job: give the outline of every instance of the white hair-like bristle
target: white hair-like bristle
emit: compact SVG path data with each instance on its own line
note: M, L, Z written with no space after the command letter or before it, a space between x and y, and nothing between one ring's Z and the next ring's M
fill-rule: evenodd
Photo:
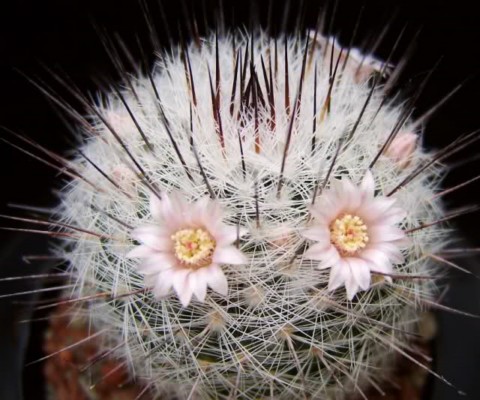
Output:
M78 239L66 241L60 254L68 260L76 298L92 297L88 304L81 304L96 329L106 331L103 342L106 349L119 345L113 356L127 361L131 372L150 386L156 396L176 394L180 398L290 398L342 398L347 394L388 378L389 358L397 349L408 350L418 313L425 301L434 299L437 270L430 256L446 245L448 231L441 224L415 230L418 226L443 218L442 206L434 197L443 169L437 161L404 184L417 168L433 160L418 144L403 167L382 153L371 168L379 195L392 195L407 215L401 226L411 240L403 251L406 262L396 266L392 283L377 274L371 288L349 301L344 290L328 291L329 271L315 269L315 262L303 257L306 246L302 232L310 223L309 209L315 194L319 197L335 178L347 177L358 185L406 111L406 105L394 101L384 103L380 74L383 64L369 56L364 66L357 49L347 61L336 40L318 35L272 38L262 32L252 36L239 32L204 39L199 47L177 48L159 58L150 76L130 77L132 87L118 89L100 100L80 148L85 157L78 157L72 163L86 180L73 179L61 194L61 205L57 211L63 222L100 235L77 232ZM248 232L239 242L240 249L248 258L247 265L222 265L230 287L226 298L210 290L204 303L195 300L183 308L175 293L156 301L136 268L138 260L125 257L136 246L130 231L152 220L148 198L154 193L176 192L190 202L213 195L223 208L227 225L238 225ZM412 122L405 118L399 130L412 131ZM334 74L330 69L330 56L340 60ZM371 69L368 80L357 73L365 66ZM284 58L288 58L288 75L285 70Z

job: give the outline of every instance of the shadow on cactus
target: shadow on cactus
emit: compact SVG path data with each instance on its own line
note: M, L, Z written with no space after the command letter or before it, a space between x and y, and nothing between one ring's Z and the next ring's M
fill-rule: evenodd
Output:
M62 106L80 122L83 135L77 156L65 164L71 180L60 194L61 202L51 223L63 238L56 255L68 261L69 278L74 289L67 295L78 308L75 315L86 315L102 344L101 353L120 359L153 396L185 398L342 398L388 379L395 353L413 360L411 339L417 335L418 312L437 304L436 280L442 273L439 266L448 262L438 254L450 239L445 222L469 209L446 214L441 206L439 186L443 159L477 140L477 134L466 135L433 155L426 152L420 142L422 119L411 120L414 99L402 103L388 96L388 88L395 82L390 60L380 61L353 48L342 47L336 39L312 30L296 35L271 36L261 30L214 34L161 55L148 75L128 76L94 105L73 89L91 116L85 120L67 106ZM50 152L44 153L56 161L62 160Z

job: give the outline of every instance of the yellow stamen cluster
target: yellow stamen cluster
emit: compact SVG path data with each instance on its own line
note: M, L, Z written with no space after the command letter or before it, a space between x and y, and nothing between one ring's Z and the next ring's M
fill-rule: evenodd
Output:
M369 240L367 231L367 227L364 222L360 217L347 214L334 220L330 227L331 241L341 253L348 255L352 255L359 250L364 249Z
M212 260L212 255L217 244L208 231L200 228L194 229L183 229L178 231L170 237L174 243L175 254L178 260L186 265L187 267L195 269L209 265Z

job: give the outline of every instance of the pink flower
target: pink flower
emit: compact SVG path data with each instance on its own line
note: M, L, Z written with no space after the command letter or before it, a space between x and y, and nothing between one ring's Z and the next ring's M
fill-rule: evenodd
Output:
M385 151L385 155L394 161L401 168L407 167L411 160L411 157L415 150L417 145L418 135L412 132L406 131L404 132L399 132L395 138L392 141Z
M129 252L127 256L131 258L143 258L143 262L137 266L139 272L145 275L146 285L152 287L155 298L159 299L167 296L172 286L183 306L190 304L193 293L200 302L204 302L208 286L222 295L227 295L228 283L221 264L244 264L248 260L233 244L238 236L237 227L225 225L222 221L223 213L219 203L206 197L190 204L176 194L162 194L162 201L152 194L150 201L150 211L155 222L148 225L141 226L132 232L132 237L143 243Z
M314 217L313 226L304 232L303 236L314 241L310 248L304 253L306 258L320 261L318 268L323 269L331 268L328 289L332 291L345 284L348 299L352 299L358 291L369 289L371 282L371 272L378 272L384 274L391 274L393 270L393 264L399 264L405 261L400 250L406 241L405 233L396 226L405 216L405 211L395 206L395 198L374 195L375 184L372 174L368 171L359 186L355 186L349 179L334 180L330 188L321 195L311 209L311 213Z

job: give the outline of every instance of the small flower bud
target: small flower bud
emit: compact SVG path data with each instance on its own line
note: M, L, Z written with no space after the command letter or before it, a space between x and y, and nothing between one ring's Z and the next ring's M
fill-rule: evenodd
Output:
M113 168L111 173L113 179L119 186L123 190L129 194L134 194L136 181L137 179L133 171L123 164L118 164Z
M386 156L396 162L399 168L405 168L409 165L411 161L411 157L415 150L417 145L418 135L412 132L405 131L407 132L400 132L393 140L387 148L385 152Z

